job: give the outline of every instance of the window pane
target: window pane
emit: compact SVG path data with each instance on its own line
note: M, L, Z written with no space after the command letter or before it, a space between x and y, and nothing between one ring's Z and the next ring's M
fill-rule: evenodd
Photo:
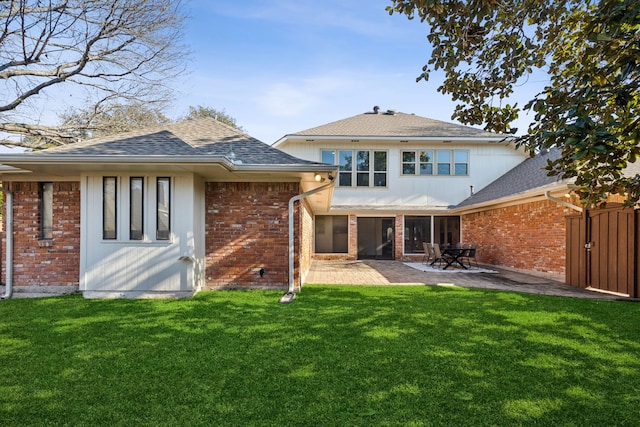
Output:
M451 152L449 151L443 151L439 150L438 152L437 150L438 163L451 163Z
M143 178L141 177L130 178L130 240L143 240Z
M116 239L117 235L116 220L117 207L116 203L117 191L116 184L117 186L117 181L116 177L103 177L103 239Z
M404 233L405 245L405 253L424 253L423 245L422 242L431 243L431 217L409 217L409 216L405 218L405 229Z
M428 163L429 162L433 162L433 152L431 151L420 151L420 162Z
M353 155L352 151L340 151L339 154L340 157L339 170L351 172L353 169Z
M454 156L455 162L458 163L468 163L468 152L466 151L455 151Z
M357 170L360 171L369 171L369 158L370 154L369 151L358 151L357 154Z
M403 151L402 154L403 162L415 162L415 158L416 154L415 152L409 152Z
M438 163L437 170L438 175L450 175L450 173L451 165L448 163Z
M347 172L340 172L339 175L339 186L343 187L347 187L352 186L352 174Z
M315 216L315 253L348 253L348 216Z
M168 240L170 236L170 178L157 178L157 211L156 240Z
M335 151L333 150L323 150L321 154L321 162L333 165L335 164Z
M431 163L421 163L420 166L420 174L423 175L432 175L433 173L433 164Z
M53 184L50 182L41 183L40 190L40 202L39 204L40 210L39 214L40 218L40 239L52 239L53 219Z
M415 173L415 164L411 163L403 163L403 172L401 172L405 175L414 175Z
M375 151L374 154L374 171L380 172L385 171L387 171L387 152L383 151Z
M468 165L465 163L456 163L455 166L455 175L467 175L468 173Z
M460 217L454 216L448 217L434 217L434 243L437 243L441 245L455 245L460 243Z
M366 173L358 173L357 176L357 186L362 187L368 187L369 185L369 174L368 172Z
M385 173L374 173L374 186L377 187L386 187L387 185L387 174Z

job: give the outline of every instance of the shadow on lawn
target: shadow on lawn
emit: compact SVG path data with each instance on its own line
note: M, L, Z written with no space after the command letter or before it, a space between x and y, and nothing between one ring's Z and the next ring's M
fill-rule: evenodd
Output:
M78 297L14 301L0 304L0 353L3 357L0 415L7 425L51 424L96 425L118 424L155 425L195 424L260 425L414 425L631 424L638 416L640 381L639 309L634 305L497 292L426 287L307 287L290 306L277 304L278 292L214 292L200 294L193 299L168 301L84 300Z

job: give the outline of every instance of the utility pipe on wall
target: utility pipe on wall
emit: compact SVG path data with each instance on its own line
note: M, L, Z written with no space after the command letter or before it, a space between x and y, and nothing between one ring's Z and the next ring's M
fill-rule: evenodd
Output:
M288 207L289 223L289 285L287 294L293 295L295 291L294 274L294 203L299 200L301 200L311 195L332 187L334 183L332 179L331 182L325 185L298 195L292 197L289 201Z
M13 292L13 196L12 192L4 188L0 188L0 191L6 195L6 230L5 234L6 238L5 268L6 274L5 286L5 291L4 295L0 296L0 299L11 299Z

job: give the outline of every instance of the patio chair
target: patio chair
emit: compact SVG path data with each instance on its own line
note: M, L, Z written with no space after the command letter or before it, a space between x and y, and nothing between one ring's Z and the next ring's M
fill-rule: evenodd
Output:
M422 242L424 253L423 260L422 258L422 263L426 264L430 261L434 259L434 255L432 246L430 243Z
M470 268L471 266L471 261L472 259L477 269L479 267L477 261L476 256L477 246L476 244L472 244L465 248L466 249L465 253L463 257L463 263L465 260L467 264Z

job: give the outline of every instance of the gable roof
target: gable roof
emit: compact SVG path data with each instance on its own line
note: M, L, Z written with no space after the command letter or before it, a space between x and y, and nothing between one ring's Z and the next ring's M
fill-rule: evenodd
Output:
M393 111L381 112L374 110L377 112L368 112L287 135L273 145L279 145L284 139L299 137L353 137L394 138L442 138L446 139L471 138L500 140L505 138L505 135L500 135L471 127L427 118L411 114Z
M232 127L211 118L203 118L161 126L157 126L109 136L90 139L73 144L22 154L27 157L63 156L70 159L78 156L101 157L144 157L150 159L169 156L178 161L183 157L225 157L232 162L239 165L320 165L320 163L300 159L268 145ZM4 162L4 156L0 156L0 162Z

